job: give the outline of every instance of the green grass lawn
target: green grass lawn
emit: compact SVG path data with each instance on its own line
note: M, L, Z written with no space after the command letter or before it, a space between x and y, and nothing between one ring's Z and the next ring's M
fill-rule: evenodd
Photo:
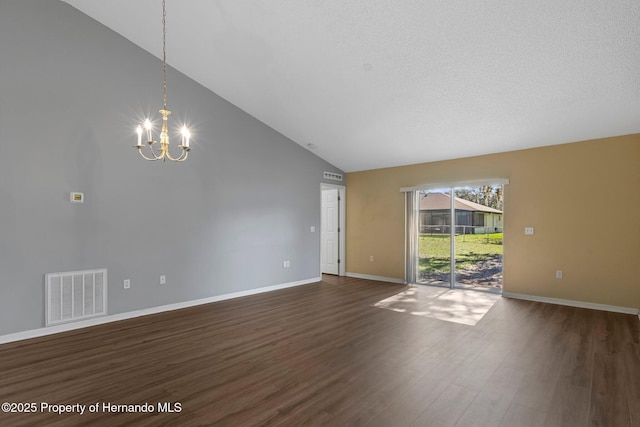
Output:
M503 250L502 242L503 236L502 232L482 235L461 235L455 236L456 258L456 267L463 268L503 255ZM421 274L436 273L441 273L450 271L450 248L449 246L450 236L446 235L419 235L419 271Z

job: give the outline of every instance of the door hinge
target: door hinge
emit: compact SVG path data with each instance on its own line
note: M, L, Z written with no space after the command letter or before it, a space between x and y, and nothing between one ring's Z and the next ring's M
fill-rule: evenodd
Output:
M339 226L337 230L338 233L341 232L341 228Z
M337 263L340 264L341 260L339 259L338 258Z

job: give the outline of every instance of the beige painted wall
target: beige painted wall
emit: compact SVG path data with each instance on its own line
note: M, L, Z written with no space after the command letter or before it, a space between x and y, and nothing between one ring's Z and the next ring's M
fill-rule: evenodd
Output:
M346 230L347 272L404 279L404 195L398 189L427 183L477 180L488 178L509 178L510 184L505 186L504 247L504 291L509 292L636 308L640 307L640 134L631 135L482 156L445 161L351 173L346 174L347 197ZM534 236L524 236L524 226L535 226ZM564 278L559 280L555 278L555 270L563 270ZM375 262L368 261L373 254Z

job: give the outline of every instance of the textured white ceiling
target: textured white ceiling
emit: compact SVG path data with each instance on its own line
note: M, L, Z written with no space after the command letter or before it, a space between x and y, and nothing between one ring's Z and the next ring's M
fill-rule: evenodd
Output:
M315 144L315 153L346 172L461 157L640 132L640 0L488 0L484 1L450 0L167 0L167 55L169 64L301 145ZM156 56L161 57L161 0L65 0Z

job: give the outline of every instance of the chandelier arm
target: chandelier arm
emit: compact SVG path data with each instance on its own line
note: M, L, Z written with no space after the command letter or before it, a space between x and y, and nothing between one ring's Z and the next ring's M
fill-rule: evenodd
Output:
M154 155L154 157L148 157L143 153L142 148L143 147L138 147L138 151L141 156L146 160L153 161L159 160L160 158Z
M148 146L151 153L155 159L159 160L163 158L164 157L162 147L160 147L161 150L159 154L155 152L154 146L153 144L149 144Z
M178 162L186 160L186 159L188 155L188 150L183 149L182 153L180 153L180 155L176 157L173 157L169 151L167 149L166 156L169 160Z

